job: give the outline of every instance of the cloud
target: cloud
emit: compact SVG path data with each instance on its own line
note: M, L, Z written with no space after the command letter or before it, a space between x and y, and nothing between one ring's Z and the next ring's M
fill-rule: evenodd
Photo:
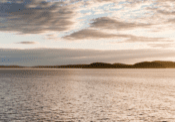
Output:
M114 39L121 38L126 39L121 42L156 42L171 41L167 39L161 38L147 37L146 32L144 36L138 36L137 33L133 34L125 33L121 34L121 31L125 31L137 29L148 30L153 33L155 32L153 30L158 28L158 31L163 31L164 27L166 28L173 27L174 20L175 16L173 6L170 4L175 2L172 0L160 0L162 1L154 0L87 0L53 0L55 2L47 2L52 0L22 0L24 1L16 0L4 0L0 4L0 31L11 31L16 32L22 34L38 34L48 32L64 32L60 34L65 36L66 32L68 33L73 33L62 38L69 40L94 39ZM85 13L91 13L92 20L93 21L87 23L87 20L91 20L84 14L79 15L83 12L80 10L84 10ZM46 39L58 40L57 35L47 35ZM84 29L84 26L88 27L88 25L91 27ZM165 25L167 21L170 25ZM75 30L78 28L79 31ZM78 27L81 25L82 27ZM71 32L74 31L74 33Z
M19 44L25 44L29 45L33 44L37 44L37 42L29 41L23 41L21 42L16 43Z
M90 27L79 31L75 31L75 32L63 38L70 40L95 39L115 39L122 38L126 40L120 42L172 42L174 38L168 38L156 36L157 32L163 31L166 28L173 28L173 25L175 16L174 11L171 4L172 0L165 0L161 1L155 0L117 0L119 1L113 0L103 0L105 1L97 0L92 0L94 1L89 1L87 2L90 7L94 7L95 11L99 10L96 3L101 2L100 4L115 3L113 4L108 4L107 9L108 7L111 14L109 15L105 15L105 17L99 17L91 20ZM139 36L136 32L136 31L132 33L131 30L138 30L144 32ZM115 9L119 4L121 7L121 9ZM147 35L146 31L150 33L150 35Z
M113 38L118 36L114 34L110 34L102 32L98 31L100 30L87 29L83 29L85 30L81 30L77 32L75 32L69 35L64 37L64 39L72 40L76 40L79 39L77 40L84 39L98 39Z
M47 40L55 40L55 41L59 39L56 34L48 34L46 37Z
M164 38L156 38L144 37L138 36L128 35L126 35L130 38L126 40L121 43L126 42L173 42L173 40L169 40Z
M59 32L71 30L76 23L77 23L75 20L77 16L76 10L75 6L71 5L63 5L66 3L62 2L46 2L43 0L26 0L28 1L27 5L26 2L20 3L13 2L11 3L0 3L0 18L4 20L0 24L0 31L11 31L23 34L37 34L42 33L48 31L57 31Z
M156 2L155 6L145 8L147 9L145 10L149 10L153 13L155 14L151 17L151 20L157 22L157 24L162 25L160 24L164 25L162 24L167 24L168 21L168 23L171 22L169 23L173 22L170 20L172 20L175 18L175 14L174 7L175 1L171 0L163 0L159 1L158 0L154 1Z
M151 7L149 6L156 2L153 0L117 0L119 1L113 0L87 0L89 1L81 0L66 0L62 1L58 0L54 0L54 2L46 2L49 0L23 0L23 2L19 2L22 0L3 0L7 2L0 3L0 18L5 18L4 23L0 23L0 31L13 31L21 33L30 33L35 34L42 33L46 31L69 31L75 29L78 17L81 9L88 9L92 7L95 11L96 12L98 11L106 13L106 9L99 9L98 10L99 6L111 4L113 3L113 6L106 6L112 14L112 16L110 17L104 17L96 19L94 21L90 26L95 27L93 28L118 29L133 29L138 27L142 28L151 26L149 25L151 24L145 24L145 20L144 22L136 22L138 23L130 22L124 22L122 18L124 14L126 18L129 13L129 15L127 21L134 20L130 18L136 13L135 8L138 11L137 9L144 14L145 14L146 11L152 11L144 8L146 8ZM122 10L118 11L114 11L116 6L120 6L118 5L123 6ZM87 5L87 7L82 7L83 5ZM113 19L116 18L116 15L118 19ZM6 3L8 2L6 1L10 2L12 3ZM135 6L140 6L138 7L133 7ZM118 15L121 14L122 16L119 16ZM110 9L112 8L113 10ZM133 10L130 9L132 8ZM143 10L144 12L141 11ZM127 11L127 15L126 14Z
M148 46L155 48L167 48L174 47L175 45L175 43L151 43L153 44L148 44Z
M123 39L125 40L121 41L117 43L126 43L141 42L172 42L172 40L168 40L164 38L153 38L147 37L137 36L126 34L113 34L105 32L99 30L89 29L83 29L85 30L81 30L77 32L75 32L69 35L64 37L64 39L71 40L79 40L94 39L107 39L105 38L112 39Z
M130 29L139 28L139 27L141 28L148 27L152 26L150 24L138 23L130 23L122 21L119 21L115 19L113 19L109 17L100 17L102 18L98 18L93 21L90 25L90 26L94 28L105 29L113 29L118 30L125 29L123 30Z
M22 0L1 0L0 3L8 3L6 2L12 3L10 2L22 3L24 1Z

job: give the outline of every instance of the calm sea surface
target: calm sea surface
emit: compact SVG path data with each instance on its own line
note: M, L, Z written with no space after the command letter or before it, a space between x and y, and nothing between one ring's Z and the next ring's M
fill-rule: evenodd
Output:
M166 121L175 122L175 69L42 69L0 69L0 122L30 122L45 121L58 122L67 121L90 122L90 121L97 122L110 122L114 121L125 122L139 122L146 121L150 122L155 121Z

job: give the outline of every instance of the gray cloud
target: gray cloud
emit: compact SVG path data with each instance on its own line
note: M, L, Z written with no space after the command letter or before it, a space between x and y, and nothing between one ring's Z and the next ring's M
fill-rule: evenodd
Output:
M167 16L171 15L175 15L175 11L168 11L156 9L159 14L162 14Z
M116 39L121 38L125 38L126 40L121 42L170 42L172 41L167 39L161 38L157 38L145 37L137 36L126 34L113 34L108 32L108 30L125 30L139 28L148 28L152 26L152 24L136 23L130 23L122 21L118 21L118 20L107 17L96 18L90 25L90 28L88 29L81 30L77 32L75 32L69 35L64 37L65 39L72 40L90 39L103 39L110 38ZM102 29L103 31L103 32L101 31Z
M65 4L62 2L44 2L44 0L26 0L28 1L27 5L26 2L20 3L15 3L17 2L11 3L0 3L0 17L2 20L0 24L0 31L12 31L24 34L36 34L41 33L47 31L65 31L70 30L72 26L76 23L73 19L76 17L76 9L72 9L71 5L63 6Z
M1 0L0 3L12 2L21 3L27 0Z
M70 35L63 37L66 39L70 40L85 39L100 39L103 38L101 39L106 38L121 37L120 35L110 34L102 32L98 31L100 30L85 29L83 30L81 30L77 32L73 33Z
M56 34L48 34L46 37L46 39L51 40L58 40L59 39Z
M6 49L0 49L0 65L22 65L26 66L43 65L55 65L76 64L86 64L94 62L102 62L117 63L115 62L124 63L133 63L141 61L150 60L148 61L155 60L165 60L166 58L170 58L175 57L175 51L169 50L118 50L112 50L108 51L92 50L72 49L38 49L26 50Z
M148 46L155 48L167 48L174 47L175 45L174 43L155 43L151 44L148 44Z
M23 41L21 42L16 43L18 44L36 44L36 42L30 41Z
M21 3L20 0L2 0L6 2L0 3L0 31L12 31L24 34L38 34L47 31L67 31L73 29L72 27L76 24L75 18L78 16L76 6L71 4L78 3L84 0L65 0L62 2L46 2L46 0L23 0ZM148 24L142 23L130 22L120 21L123 19L119 18L118 20L110 17L103 17L95 19L90 24L90 29L85 29L64 37L62 37L69 40L84 39L96 39L119 38L127 38L126 42L146 42L167 41L161 38L155 38L139 37L131 35L118 34L114 34L98 31L102 29L107 30L105 31L112 30L125 30L139 28L149 28L153 26L153 24ZM117 0L94 0L94 2L90 1L86 1L90 6L101 2L105 3L106 2L120 3L121 2L128 2L123 4L126 8L135 6L144 3L149 2L149 0L121 0L115 1ZM169 11L164 11L157 9L154 6L152 10L155 14L155 12L166 15L174 15L174 13ZM163 0L161 1L157 1L157 5L162 5L167 2L173 2L173 0ZM48 39L58 39L53 36L48 35ZM149 7L145 7L144 10L147 11ZM162 18L157 17L161 23ZM174 18L168 21L174 22ZM146 18L144 22L148 20ZM12 3L7 3L7 1L10 2ZM78 6L80 4L77 4L77 8ZM121 11L116 11L119 13ZM98 28L99 30L94 30Z
M126 42L174 42L171 40L166 39L164 38L154 38L146 37L142 37L138 36L128 35L129 39L126 40L121 43Z
M173 4L174 6L175 2L174 0L156 0L155 3L156 1L156 5L153 7L147 7L146 10L151 10L152 14L153 12L154 14L151 19L153 21L155 21L156 19L156 23L160 25L167 24L167 22L170 23L174 21L175 13Z
M126 40L119 42L118 43L135 42L172 42L172 40L168 40L163 38L156 38L144 37L131 35L123 34L112 34L103 32L99 30L89 29L83 29L85 30L81 30L77 32L76 32L64 37L64 39L71 40L76 40L91 39L103 39L107 38L114 39L119 39L123 38Z
M150 24L138 23L129 23L122 21L118 21L118 20L107 17L100 17L102 18L98 18L93 21L90 26L94 28L109 29L121 30L122 29L131 29L138 28L141 27L139 28L148 27L152 26Z

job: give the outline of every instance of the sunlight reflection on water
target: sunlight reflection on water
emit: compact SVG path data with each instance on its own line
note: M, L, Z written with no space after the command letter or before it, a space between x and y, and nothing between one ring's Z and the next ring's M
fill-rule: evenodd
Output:
M30 69L16 70L9 69L7 70L0 70L0 121L4 122L13 121L83 121L123 121L127 122L128 121L175 121L175 80L174 69L102 69L53 69L35 70Z

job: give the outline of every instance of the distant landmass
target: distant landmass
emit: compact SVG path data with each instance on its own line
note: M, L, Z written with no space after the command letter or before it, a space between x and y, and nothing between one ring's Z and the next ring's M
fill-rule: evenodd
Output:
M175 62L167 61L154 61L150 62L146 61L145 62L141 62L133 64L133 65L118 63L111 64L109 63L97 62L89 64L84 64L68 65L64 65L48 66L39 66L27 67L30 68L175 68ZM0 68L27 68L23 66L18 66L14 65L15 66L0 66Z

